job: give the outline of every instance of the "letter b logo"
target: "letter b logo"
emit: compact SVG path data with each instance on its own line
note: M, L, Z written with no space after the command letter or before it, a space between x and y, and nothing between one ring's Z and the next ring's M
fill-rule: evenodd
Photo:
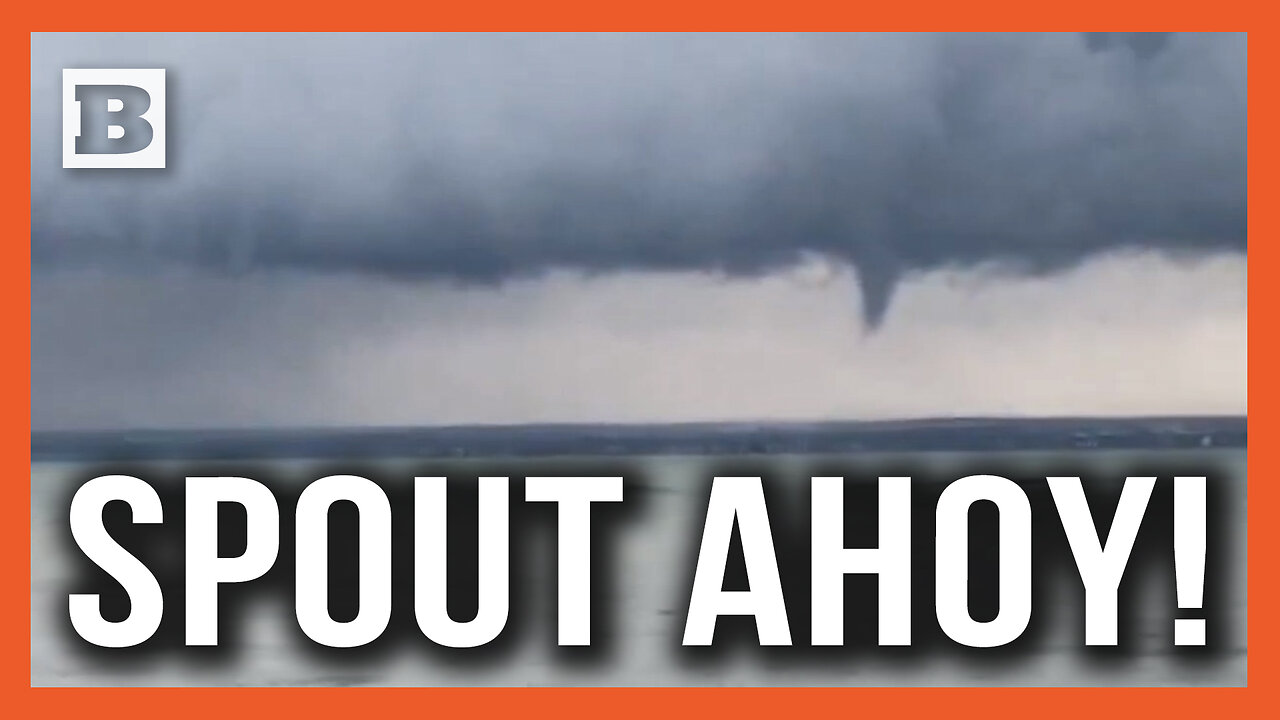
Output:
M63 69L63 168L165 168L165 69Z

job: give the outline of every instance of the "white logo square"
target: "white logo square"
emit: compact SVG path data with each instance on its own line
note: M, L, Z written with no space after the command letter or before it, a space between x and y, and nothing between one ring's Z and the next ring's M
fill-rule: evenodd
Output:
M166 78L164 69L63 69L63 168L164 168L166 164Z

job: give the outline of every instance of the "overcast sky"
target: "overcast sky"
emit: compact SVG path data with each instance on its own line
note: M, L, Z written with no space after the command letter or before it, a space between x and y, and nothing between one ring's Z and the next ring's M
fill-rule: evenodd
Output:
M226 36L32 35L32 421L36 428L884 417L967 414L1242 413L1246 411L1246 41L1237 35L1063 36ZM169 168L161 171L73 171L60 168L61 67L166 67L169 75Z

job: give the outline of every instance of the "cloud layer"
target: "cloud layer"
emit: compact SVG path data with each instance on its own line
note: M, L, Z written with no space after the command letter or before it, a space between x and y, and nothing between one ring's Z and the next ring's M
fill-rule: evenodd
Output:
M1246 41L1243 35L775 36L32 36L33 256L36 272L111 270L137 274L184 267L208 277L292 273L486 286L561 270L631 274L658 271L769 276L816 255L853 268L864 321L879 325L902 278L934 270L980 266L1031 276L1067 270L1094 254L1126 250L1198 255L1246 251ZM59 67L162 66L170 69L171 169L153 173L70 172L57 167Z

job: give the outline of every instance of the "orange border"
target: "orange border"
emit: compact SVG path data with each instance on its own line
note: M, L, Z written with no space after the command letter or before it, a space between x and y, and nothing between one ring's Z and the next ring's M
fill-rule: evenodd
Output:
M17 586L0 593L4 635L0 681L7 710L17 716L171 716L223 718L229 714L356 716L374 713L488 715L597 715L649 718L656 714L793 716L797 713L980 716L999 714L1078 718L1082 712L1161 716L1262 715L1273 712L1276 624L1267 610L1274 602L1276 581L1256 559L1276 556L1277 525L1254 522L1249 529L1250 561L1249 606L1264 609L1249 616L1249 688L1077 689L968 688L964 689L858 688L473 689L261 688L223 689L55 689L30 687L30 595ZM803 0L768 5L721 0L651 0L628 7L596 0L512 1L387 8L375 3L279 2L228 0L206 6L141 0L118 7L81 0L5 9L9 19L0 47L10 100L0 118L3 136L15 144L29 133L29 114L20 113L19 93L29 82L31 31L598 30L949 30L1152 29L1244 30L1269 23L1261 2L1219 2L1080 0L1061 7L1003 0L974 3L848 4ZM0 553L9 577L30 577L30 214L30 157L19 153L4 165L0 210L10 241L0 246L3 333L22 349L3 358L3 427L0 456L18 496L0 508ZM1270 480L1278 463L1267 449L1271 434L1266 408L1276 393L1267 373L1251 378L1250 399L1263 402L1263 418L1251 428L1257 453L1249 454L1252 506L1277 507ZM1266 32L1250 34L1250 127L1275 128L1274 98L1270 95L1276 52ZM1250 138L1250 190L1273 188L1275 171L1255 161L1274 157L1274 142L1266 131ZM1250 204L1250 233L1266 236L1275 229L1274 211ZM1254 285L1248 304L1269 311L1278 303L1271 284ZM1275 355L1268 342L1253 342L1250 360L1255 366ZM1253 264L1269 268L1273 252L1266 243L1253 247Z

